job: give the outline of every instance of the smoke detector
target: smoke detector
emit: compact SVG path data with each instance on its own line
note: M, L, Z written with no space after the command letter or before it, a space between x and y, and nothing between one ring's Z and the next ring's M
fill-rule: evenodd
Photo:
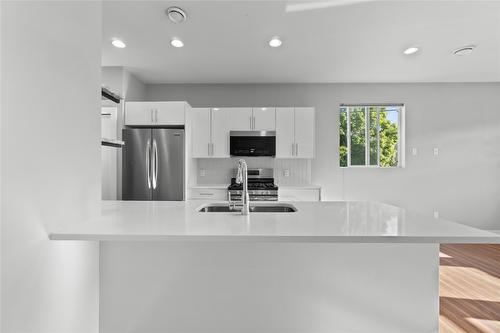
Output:
M472 45L469 46L461 47L453 51L453 55L460 56L468 55L472 53L476 46Z
M175 23L180 23L184 22L187 18L187 16L186 14L181 8L177 7L170 7L166 10L166 14L171 21Z

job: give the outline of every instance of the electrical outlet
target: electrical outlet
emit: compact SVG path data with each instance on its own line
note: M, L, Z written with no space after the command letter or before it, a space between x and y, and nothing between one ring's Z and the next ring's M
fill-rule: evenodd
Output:
M206 170L204 169L200 169L200 177L205 177L206 175Z
M434 214L434 218L438 219L439 217L439 211L434 211L433 216Z
M411 152L413 156L417 156L418 154L418 149L415 147L411 149Z
M289 177L290 176L290 172L289 169L284 169L283 172L284 177Z
M439 154L439 148L435 147L433 150L433 152L434 156L438 156Z

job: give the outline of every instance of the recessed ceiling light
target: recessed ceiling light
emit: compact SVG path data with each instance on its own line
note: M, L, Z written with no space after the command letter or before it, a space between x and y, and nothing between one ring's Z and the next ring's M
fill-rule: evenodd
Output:
M280 47L282 44L282 42L280 38L278 37L273 37L269 42L269 46L274 47L272 48Z
M115 38L112 41L112 45L118 48L125 48L126 46L126 45L122 40Z
M453 55L460 56L468 55L472 53L474 50L476 46L472 45L468 46L467 46L459 48L453 51Z
M184 22L187 18L187 16L186 14L181 8L177 7L170 7L166 10L166 14L171 21L175 23L180 23Z
M170 43L173 47L180 48L184 46L184 44L181 40L177 38L173 38Z
M403 53L406 55L410 55L415 53L419 51L419 48L415 46L411 47L410 47L404 50Z

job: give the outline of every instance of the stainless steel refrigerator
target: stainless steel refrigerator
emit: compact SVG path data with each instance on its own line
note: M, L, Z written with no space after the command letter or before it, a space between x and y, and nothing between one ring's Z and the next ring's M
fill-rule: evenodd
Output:
M122 130L122 139L125 143L122 152L122 200L146 200L179 201L184 199L184 129L146 128L128 128Z

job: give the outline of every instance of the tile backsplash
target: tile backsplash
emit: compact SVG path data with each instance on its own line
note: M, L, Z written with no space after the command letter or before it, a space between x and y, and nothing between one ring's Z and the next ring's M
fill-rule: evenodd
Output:
M307 159L280 159L265 157L246 157L245 160L249 168L270 168L274 169L274 177L277 184L282 186L291 185L307 185L311 183L311 160ZM229 184L230 178L234 176L233 171L237 168L238 158L224 158L220 159L198 159L197 168L197 184Z

